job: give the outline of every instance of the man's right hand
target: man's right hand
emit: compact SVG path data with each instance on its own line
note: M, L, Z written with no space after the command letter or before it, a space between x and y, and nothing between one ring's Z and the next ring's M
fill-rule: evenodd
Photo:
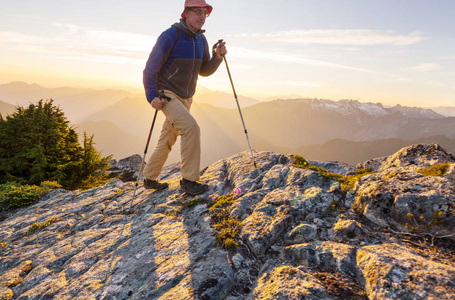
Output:
M163 106L163 102L160 98L156 97L152 100L151 104L153 108L157 110L161 110Z

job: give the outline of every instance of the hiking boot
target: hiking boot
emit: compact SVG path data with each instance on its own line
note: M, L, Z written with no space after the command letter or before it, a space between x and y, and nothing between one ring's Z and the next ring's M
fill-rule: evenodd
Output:
M180 180L181 189L188 194L193 195L193 196L196 195L200 194L204 192L208 189L209 186L205 184L203 184L196 182L187 180L183 178L182 178L181 182Z
M144 187L147 189L162 190L167 188L168 187L168 183L161 183L156 180L150 180L145 178L144 181Z

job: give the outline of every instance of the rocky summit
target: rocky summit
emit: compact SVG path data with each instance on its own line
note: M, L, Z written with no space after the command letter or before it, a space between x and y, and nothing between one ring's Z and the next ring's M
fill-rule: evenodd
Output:
M113 181L101 187L83 191L54 190L33 205L10 212L0 223L0 299L326 299L455 299L455 206L454 157L438 145L412 145L390 156L376 159L355 167L335 162L308 161L271 152L255 152L256 170L249 152L240 153L210 165L201 171L201 180L211 186L202 196L194 197L183 194L179 189L180 171L178 163L168 166L159 179L170 184L169 188L161 191L146 190L140 182L133 199L135 182ZM436 176L421 170L445 170Z

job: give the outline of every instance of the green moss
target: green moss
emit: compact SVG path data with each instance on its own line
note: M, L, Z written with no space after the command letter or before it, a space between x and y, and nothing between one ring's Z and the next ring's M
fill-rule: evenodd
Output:
M185 202L181 205L184 207L186 207L191 208L197 206L197 205L205 202L205 199L203 197L199 197Z
M311 164L302 157L298 155L294 155L293 158L293 163L295 167L299 168L312 170L317 172L323 176L325 178L331 180L335 180L340 181L341 179L342 181L345 176L335 173L330 172L324 169L318 167Z
M449 168L450 164L450 163L446 162L448 163L443 163L439 164L426 168L422 168L416 171L426 176L444 176L447 172Z
M298 155L293 155L293 163L295 167L299 168L312 170L317 172L326 179L331 180L335 180L340 182L343 191L347 191L352 190L358 180L364 176L372 174L372 168L359 169L355 175L344 176L340 174L330 172L326 170L311 164L306 160L302 157Z

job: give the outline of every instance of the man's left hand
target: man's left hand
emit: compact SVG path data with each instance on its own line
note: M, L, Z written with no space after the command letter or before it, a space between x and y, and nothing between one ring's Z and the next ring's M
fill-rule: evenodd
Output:
M221 59L227 54L227 50L225 46L225 44L227 43L223 42L219 44L218 44L215 51L216 52L216 56L220 59Z

